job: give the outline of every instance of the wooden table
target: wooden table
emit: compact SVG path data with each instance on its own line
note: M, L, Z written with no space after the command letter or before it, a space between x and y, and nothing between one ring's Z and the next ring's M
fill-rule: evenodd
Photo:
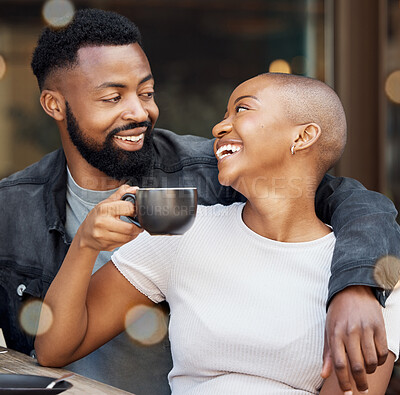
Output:
M11 374L20 374L37 375L57 378L69 371L59 368L53 368L41 367L36 360L24 354L0 346L0 373ZM74 386L61 394L69 395L76 394L95 395L99 394L110 395L116 394L114 395L132 394L130 393L77 374L74 375L66 380Z

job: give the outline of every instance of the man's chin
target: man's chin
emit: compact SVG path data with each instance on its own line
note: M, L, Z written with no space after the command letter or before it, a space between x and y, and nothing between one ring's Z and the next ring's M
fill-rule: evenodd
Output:
M153 150L151 143L148 140L145 144L141 144L140 149L137 145L135 150L129 150L123 149L120 145L117 149L113 150L113 154L103 156L101 161L97 162L97 168L109 176L119 181L133 180L137 183L150 174L152 166ZM109 158L105 162L104 158Z

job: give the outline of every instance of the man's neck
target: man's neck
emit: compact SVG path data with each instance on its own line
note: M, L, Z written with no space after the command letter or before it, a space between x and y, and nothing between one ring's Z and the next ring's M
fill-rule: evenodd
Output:
M78 186L85 189L91 190L102 191L111 190L117 188L125 183L115 179L106 175L106 174L95 168L85 161L82 157L78 158L71 158L66 155L67 159L67 164L70 171L72 177Z

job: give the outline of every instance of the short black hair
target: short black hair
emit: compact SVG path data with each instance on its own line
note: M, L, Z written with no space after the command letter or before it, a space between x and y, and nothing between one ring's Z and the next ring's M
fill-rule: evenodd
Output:
M141 46L141 35L139 30L136 25L127 18L114 12L97 9L84 9L76 11L72 21L69 25L63 28L57 28L47 27L42 31L32 57L31 67L37 79L40 91L42 90L46 79L55 69L70 68L76 65L77 59L77 53L80 48L87 46L118 45L125 45L137 43Z

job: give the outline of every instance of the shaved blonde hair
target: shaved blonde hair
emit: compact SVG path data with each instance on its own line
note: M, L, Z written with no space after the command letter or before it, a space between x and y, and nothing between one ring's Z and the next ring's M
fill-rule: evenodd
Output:
M314 123L320 126L321 130L321 135L319 139L315 144L317 152L317 158L316 169L321 178L327 171L335 165L340 158L344 150L347 137L347 128L345 112L341 102L335 91L326 84L316 79L291 74L273 73L266 73L259 75L271 81L276 88L276 95L282 105L284 113L289 121L295 124L300 125L310 123Z

